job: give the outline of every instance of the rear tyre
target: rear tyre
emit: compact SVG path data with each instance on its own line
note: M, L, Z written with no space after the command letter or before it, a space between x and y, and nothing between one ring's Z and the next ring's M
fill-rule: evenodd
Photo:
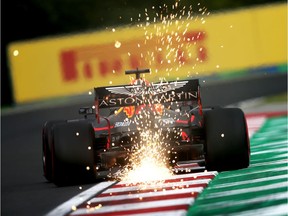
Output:
M225 171L230 170L234 170L248 167L250 158L250 146L248 133L245 116L242 110L237 108L228 108L226 109L216 109L208 111L204 113L204 124L206 136L205 150L206 154L205 157L207 171L208 170Z
M96 174L94 167L94 148L95 138L94 131L92 126L90 122L84 121L77 121L73 122L68 122L64 124L58 124L54 126L53 130L52 153L52 179L55 184L60 186L64 185L68 185L78 183L86 183L90 182L95 179Z
M42 129L42 158L43 170L44 176L49 182L52 181L52 150L51 152L52 146L52 139L53 129L54 125L64 123L66 122L65 121L58 121L46 121Z

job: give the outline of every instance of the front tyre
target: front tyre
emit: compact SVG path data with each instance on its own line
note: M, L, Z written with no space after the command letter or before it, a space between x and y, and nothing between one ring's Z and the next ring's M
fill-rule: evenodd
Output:
M205 158L207 171L208 170L225 171L230 170L234 170L248 167L250 158L250 146L248 133L246 121L244 114L242 110L238 108L223 108L221 109L216 109L208 111L204 113L204 124L206 136L205 149Z

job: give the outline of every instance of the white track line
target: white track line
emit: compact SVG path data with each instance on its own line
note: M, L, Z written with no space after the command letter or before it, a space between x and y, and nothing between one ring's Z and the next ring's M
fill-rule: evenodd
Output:
M165 183L164 184L160 186L154 185L150 186L149 184L146 188L145 186L145 190L154 189L160 188L163 189L170 187L182 187L183 185L183 189L186 185L191 185L204 184L208 184L210 181L210 179L202 179L200 180L196 180L179 182ZM141 191L141 187L137 186L126 186L128 187L114 188L110 188L104 193L113 193L129 191Z
M81 204L92 197L96 194L106 189L116 183L111 181L109 182L104 182L100 183L85 191L72 198L59 206L47 214L46 216L59 216L68 214L72 209L73 206L77 206Z
M142 209L159 208L169 206L185 205L190 205L194 202L194 198L190 197L192 198L182 198L167 200L154 201L146 202L140 203L142 202L136 203L138 204L133 203L107 206L104 206L98 209L94 209L89 212L86 208L82 208L78 209L70 214L73 215L86 215L89 213L94 214L101 213L118 212L130 210L135 210Z
M124 200L124 199L126 200L138 198L145 198L159 196L163 196L176 194L174 193L177 192L177 194L191 193L191 194L195 192L198 193L202 191L203 189L203 187L197 187L195 188L186 188L175 190L164 191L160 191L148 193L141 193L141 190L139 193L133 194L117 195L115 196L113 195L105 197L96 197L90 200L89 201L89 202L94 203L99 203L107 201Z

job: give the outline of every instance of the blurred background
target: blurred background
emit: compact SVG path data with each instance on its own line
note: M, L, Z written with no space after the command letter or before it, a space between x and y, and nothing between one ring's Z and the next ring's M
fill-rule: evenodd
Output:
M226 74L241 73L245 70L259 68L260 61L256 61L242 65L238 65L234 68L218 59L222 52L226 62L230 61L227 56L241 52L236 49L246 44L249 54L251 46L260 46L255 48L256 52L268 52L259 45L248 41L247 35L254 37L253 41L266 40L259 35L263 26L261 20L274 28L270 32L266 32L266 36L278 41L282 50L275 50L279 59L273 59L265 65L265 72L287 72L287 42L282 38L287 38L287 11L280 15L271 5L280 4L282 9L286 7L287 1L267 0L230 0L207 1L199 0L195 1L187 0L176 1L172 0L147 0L143 1L127 0L108 1L80 0L1 0L1 7L1 87L1 107L13 106L18 104L42 100L48 98L74 94L91 87L92 82L77 84L73 80L73 69L80 66L70 65L74 58L81 58L85 55L96 56L100 54L91 54L106 44L103 49L110 49L113 54L112 46L107 45L108 43L123 48L126 55L130 56L130 65L122 62L127 57L114 61L112 69L107 69L105 62L99 62L101 74L112 74L121 69L130 69L123 66L151 66L132 59L128 49L133 41L133 27L138 24L147 22L147 16L151 19L156 17L158 22L164 21L159 14L166 16L172 12L181 18L179 14L183 13L183 17L190 16L190 21L194 22L197 16L201 17L202 23L195 23L195 30L188 29L192 35L206 31L206 42L196 41L200 43L198 57L209 65L213 64L214 70L209 66L199 67L191 71L192 75L214 74L215 70L223 70ZM86 78L92 76L94 80L98 77L89 66L84 65L83 73ZM245 9L264 7L264 12L256 11L250 11L248 16ZM113 37L110 32L117 33L125 28L130 37L122 33ZM236 29L234 33L226 33L225 38L220 35L232 28ZM103 84L113 84L111 80L103 77ZM188 58L180 53L178 57L183 64L183 59ZM275 34L282 33L280 42ZM232 14L231 21L229 17L218 14ZM272 44L276 41L265 41L261 43ZM53 73L62 73L62 79ZM254 34L250 34L255 28L259 30ZM203 26L203 17L208 21ZM229 47L226 51L218 51L218 50ZM84 51L79 51L79 47L84 47ZM236 55L232 62L240 57ZM65 68L71 72L62 72ZM142 35L135 30L135 35ZM132 28L131 33L126 28ZM33 95L38 91L43 93ZM207 48L208 60L205 52ZM269 57L264 57L264 62ZM236 47L230 47L234 43ZM190 68L196 66L191 64ZM239 10L244 12L239 14ZM193 12L193 17L189 15ZM134 41L139 46L139 42ZM109 53L105 55L109 58ZM71 87L73 81L75 85ZM237 34L237 38L233 37Z
M146 77L153 81L161 79L173 80L199 78L201 82L201 96L203 105L221 106L234 105L245 108L244 113L287 111L287 1L269 0L157 0L105 0L1 0L1 207L1 215L43 215L80 192L78 187L68 187L60 188L48 183L43 176L42 157L42 127L46 121L72 119L79 118L78 109L84 106L90 107L93 103L92 88L98 86L129 84L129 78L123 74L126 69L151 68L152 73ZM272 97L269 101L253 100L256 98L280 93L280 99ZM253 98L252 104L243 106L236 103Z

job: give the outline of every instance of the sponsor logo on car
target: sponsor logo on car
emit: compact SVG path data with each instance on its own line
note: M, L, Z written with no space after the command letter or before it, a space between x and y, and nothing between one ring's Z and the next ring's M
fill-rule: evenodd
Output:
M141 96L125 97L111 98L107 97L103 99L100 99L99 107L102 108L108 107L125 106L139 105L146 104L154 104L172 102L179 101L194 100L198 98L198 92L196 91L194 92L186 92L174 93L176 92L167 93L159 95L150 95L149 97Z
M130 126L131 122L131 120L127 120L129 121L117 122L116 121L114 126L115 128L120 127L126 127Z

